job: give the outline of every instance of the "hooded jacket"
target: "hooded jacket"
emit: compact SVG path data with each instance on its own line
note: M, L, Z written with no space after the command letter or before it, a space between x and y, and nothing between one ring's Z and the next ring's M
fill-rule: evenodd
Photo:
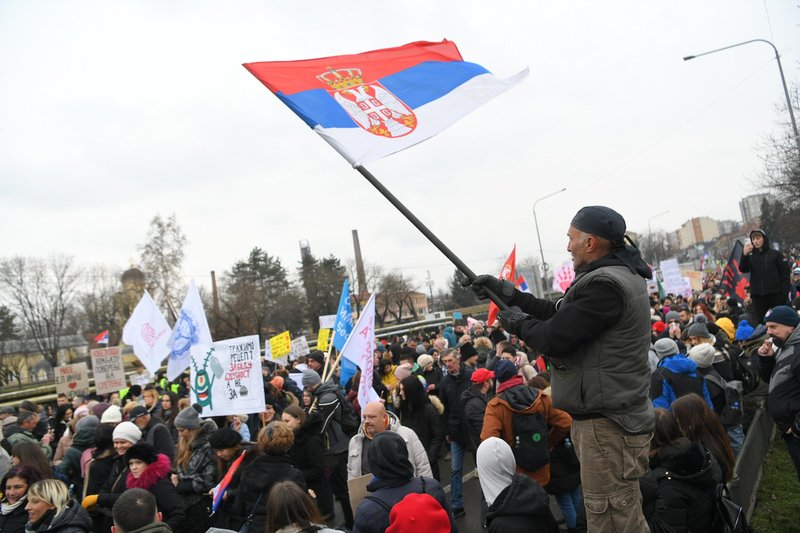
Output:
M489 400L486 394L480 393L480 385L474 384L462 393L461 400L461 404L463 407L463 418L465 427L466 441L468 448L472 451L476 450L481 441L480 437L483 426L485 412Z
M788 298L790 287L790 266L781 252L773 249L770 245L768 236L762 229L754 230L764 234L764 243L761 249L753 247L753 251L748 255L742 255L739 268L742 273L750 273L750 294L756 296L763 296L777 294L781 294Z
M696 362L680 353L659 360L658 366L651 376L650 395L654 407L668 409L677 398L692 393L698 394L705 399L710 408L714 408L711 398L703 376L699 374Z
M87 533L91 531L92 521L89 515L76 500L70 500L67 506L53 518L49 525L41 525L36 531L39 533Z
M532 531L546 533L559 533L559 528L549 508L549 497L542 487L534 480L525 475L515 474L510 485L503 489L488 509L487 518L488 533L528 533Z
M409 460L413 468L413 476L421 476L432 477L432 472L426 451L420 440L412 429L401 425L396 415L388 411L389 423L386 430L399 434L405 440ZM350 440L348 452L348 462L347 467L348 479L353 479L362 475L362 462L363 442L366 437L362 425L357 434Z
M167 455L159 453L155 462L149 464L137 480L130 471L126 478L126 489L141 488L153 494L156 500L158 510L162 512L164 522L176 531L178 526L182 523L185 517L185 506L183 500L178 494L170 479L171 463Z
M325 475L326 466L321 434L322 424L322 418L316 414L309 414L306 420L295 432L294 444L289 451L289 456L295 466L302 472L308 486L317 495L317 501L323 516L333 512L333 502L331 489Z
M439 396L445 409L445 417L447 421L447 434L452 442L466 443L465 426L462 416L461 395L470 387L473 370L461 363L458 375L448 374L444 375L440 383L440 389Z
M55 469L55 472L61 474L70 480L77 486L82 486L83 482L80 462L82 453L87 449L94 445L94 438L96 431L96 427L86 427L78 431L73 438L72 445L65 453L63 459Z
M769 413L782 433L791 428L796 437L800 437L800 326L797 326L780 349L771 357L759 356L759 371L762 379L769 382L767 408Z
M273 485L279 482L288 480L296 482L304 490L308 489L305 480L301 471L294 467L288 456L259 455L249 466L247 470L243 472L235 502L236 515L247 518L252 512L253 516L251 531L258 532L266 531L267 511L267 501L269 492Z
M347 451L349 439L341 427L342 411L341 400L337 392L338 386L334 383L329 381L321 384L314 393L317 399L317 405L323 420L323 426L321 430L325 455L337 455Z
M640 485L642 492L644 513L649 517L657 516L672 527L676 533L697 532L706 532L711 530L711 523L715 509L715 490L719 477L712 455L700 445L682 439L677 442L662 448L652 462L653 469L640 478Z
M480 436L482 441L490 437L499 437L511 446L514 440L513 423L513 414L518 413L526 415L532 415L540 413L550 429L549 434L550 447L556 446L569 432L572 424L572 418L565 412L554 408L550 397L543 394L538 390L528 386L519 379L519 384L503 389L510 379L499 386L497 395L489 401L486 408L482 431ZM542 485L548 485L550 477L550 467L549 463L534 471L529 471L517 466L517 472L522 473L534 479ZM511 380L516 380L520 377L516 376Z
M179 480L176 490L183 498L187 508L198 502L216 483L216 462L215 453L208 441L209 436L218 429L216 423L209 418L201 422L198 432L191 446L191 456L185 466L175 465Z

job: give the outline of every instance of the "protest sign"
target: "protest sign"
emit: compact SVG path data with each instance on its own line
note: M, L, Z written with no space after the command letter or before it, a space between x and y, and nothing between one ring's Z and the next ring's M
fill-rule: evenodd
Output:
M703 291L703 285L702 281L703 273L700 271L684 271L685 276L689 281L691 289L695 291Z
M329 340L331 331L331 329L320 329L317 340L317 344L316 348L321 351L326 352L328 349Z
M111 348L95 349L90 351L96 393L100 395L104 395L119 391L127 386L124 364L120 347L113 347Z
M260 341L257 334L208 344L199 344L191 348L191 400L203 409L201 417L206 417L258 413L263 412L265 404L260 355Z
M305 336L302 336L291 340L291 352L289 356L290 360L296 360L300 356L305 356L310 353L310 349L307 341Z
M337 316L336 314L332 315L319 316L319 321L320 329L332 329L334 328Z
M56 367L54 370L57 394L66 394L69 399L77 395L85 396L89 391L89 387L88 368L85 362Z
M676 258L660 261L660 269L662 273L664 289L667 293L685 295L683 296L691 295L691 286L689 280L682 275Z

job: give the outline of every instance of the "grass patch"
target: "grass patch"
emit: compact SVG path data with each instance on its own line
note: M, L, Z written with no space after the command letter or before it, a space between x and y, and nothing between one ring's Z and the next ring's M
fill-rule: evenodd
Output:
M785 442L780 436L776 436L765 461L762 479L758 492L757 501L752 520L752 527L756 533L779 532L800 532L800 483L793 463L789 455Z

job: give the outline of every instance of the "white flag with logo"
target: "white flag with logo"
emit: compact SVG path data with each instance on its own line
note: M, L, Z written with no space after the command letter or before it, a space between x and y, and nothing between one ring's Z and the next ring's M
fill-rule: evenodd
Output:
M176 323L169 338L168 345L170 350L167 368L167 378L172 381L191 365L191 348L198 344L209 345L213 342L211 336L201 299L195 281L192 280Z
M342 357L352 362L362 370L358 390L358 400L363 412L364 408L368 403L381 400L373 388L373 361L375 346L375 294L372 294L356 324L342 349Z
M151 374L155 374L159 369L163 360L170 352L168 341L170 334L170 328L163 315L147 291L143 295L123 329L122 339L124 343L133 347L134 354Z

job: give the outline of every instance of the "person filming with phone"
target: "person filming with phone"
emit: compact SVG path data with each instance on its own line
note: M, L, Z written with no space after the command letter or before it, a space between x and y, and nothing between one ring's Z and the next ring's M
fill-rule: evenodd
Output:
M780 251L774 249L770 246L767 234L761 229L753 229L750 234L751 243L745 244L741 261L739 268L742 273L750 273L750 295L753 306L754 320L755 324L761 323L767 311L773 307L787 304L790 287L790 268L788 262Z

